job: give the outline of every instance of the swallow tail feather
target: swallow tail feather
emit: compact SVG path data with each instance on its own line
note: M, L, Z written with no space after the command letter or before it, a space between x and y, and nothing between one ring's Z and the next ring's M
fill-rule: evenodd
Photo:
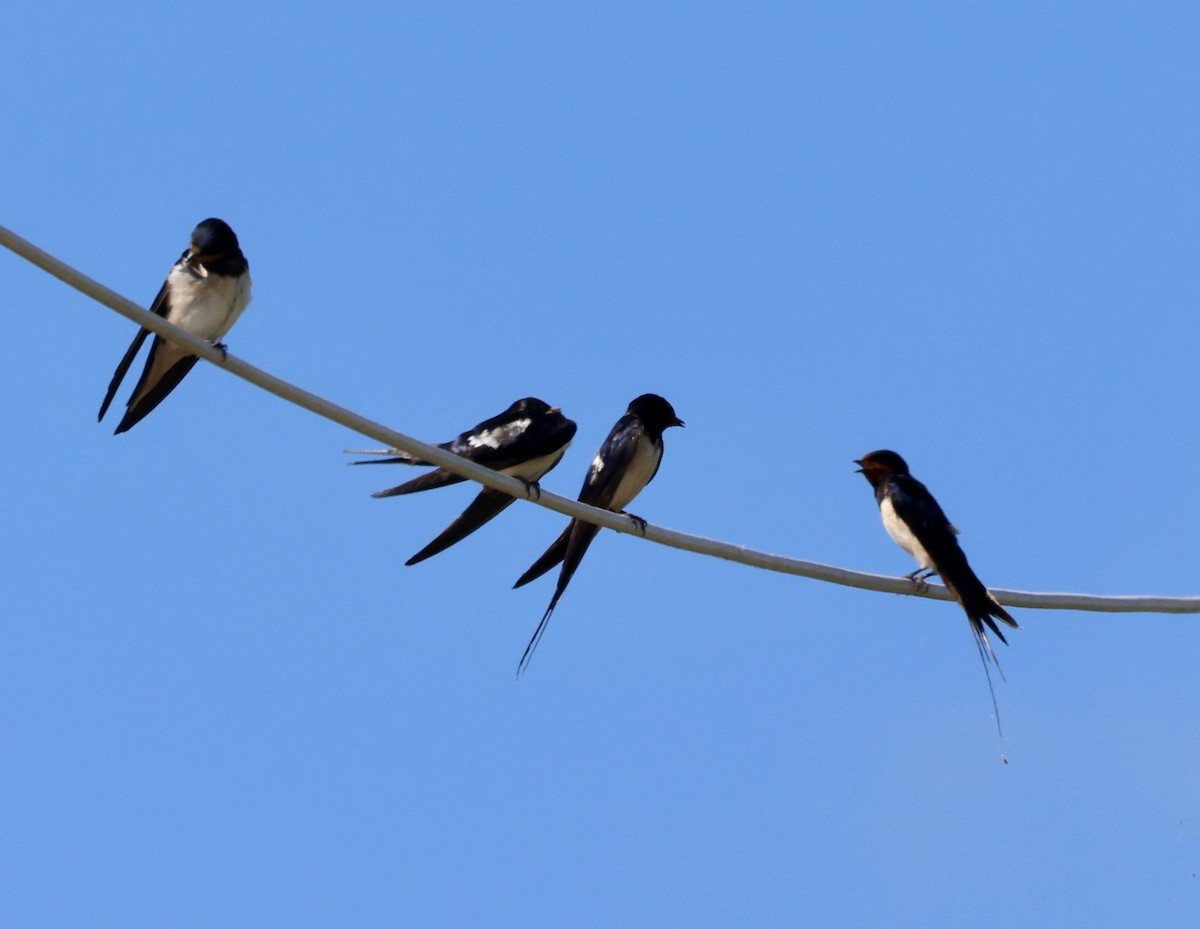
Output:
M573 519L560 535L521 577L516 582L513 589L521 587L540 577L562 562L566 554L568 542L575 522Z
M423 549L406 562L406 566L412 566L445 550L465 538L500 513L516 500L513 496L486 487L459 517Z
M191 355L180 359L166 371L158 381L143 395L142 391L150 371L149 365L134 391L126 412L113 434L120 434L126 432L153 411L179 384L199 360L197 356Z

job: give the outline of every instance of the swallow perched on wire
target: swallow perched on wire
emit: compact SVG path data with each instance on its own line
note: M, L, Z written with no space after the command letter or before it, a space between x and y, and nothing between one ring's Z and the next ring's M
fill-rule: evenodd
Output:
M578 497L580 502L620 513L654 477L659 469L664 449L663 431L672 426L684 426L669 402L656 394L644 394L633 400L625 413L616 423L593 460ZM600 527L573 518L562 533L518 580L513 588L520 587L539 577L557 565L562 564L554 594L518 665L518 677L531 658L558 602Z
M901 456L891 450L878 450L854 462L874 489L884 527L894 541L917 560L918 569L906 576L918 585L931 575L938 575L963 608L969 620L980 653L999 665L987 635L988 628L1003 642L1008 643L992 617L1015 629L1021 627L991 595L973 571L956 538L957 532L925 485L911 475L907 464Z
M438 447L532 485L559 463L575 435L576 424L540 399L527 397L513 403L503 412L481 423ZM436 538L407 561L405 565L414 565L445 550L478 529L508 507L516 498L503 492L484 487L467 509ZM403 484L371 494L375 498L393 497L460 483L466 479L439 468ZM425 461L396 449L370 450L350 453L386 455L390 457L350 463L428 465Z
M251 283L248 264L233 230L221 219L209 218L197 225L191 235L190 244L172 268L151 307L150 311L194 335L223 348L219 341L230 329L251 300ZM113 434L124 433L156 408L192 368L199 358L155 334L143 372L127 403L127 410ZM99 412L98 421L103 419L122 381L149 332L141 328L115 371Z

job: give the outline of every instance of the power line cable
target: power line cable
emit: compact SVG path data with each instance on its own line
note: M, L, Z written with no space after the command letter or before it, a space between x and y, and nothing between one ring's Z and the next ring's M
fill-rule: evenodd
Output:
M0 225L0 243L29 262L114 311L221 368L285 400L347 428L481 484L581 520L672 547L771 571L862 589L952 601L953 597L942 585L930 585L922 591L904 578L874 574L773 554L648 524L643 527L628 516L592 507L547 491L530 490L524 483L382 425L280 379L188 333L92 279ZM1200 597L1123 596L1017 591L991 588L991 592L1001 604L1019 608L1124 613L1200 613Z

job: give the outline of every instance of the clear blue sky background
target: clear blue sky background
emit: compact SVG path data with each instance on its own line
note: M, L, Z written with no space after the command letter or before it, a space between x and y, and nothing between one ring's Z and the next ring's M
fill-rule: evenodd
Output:
M199 219L217 214L235 226L254 269L255 301L227 341L246 360L413 435L440 441L530 393L562 406L580 425L575 444L546 487L573 495L598 444L635 394L662 392L689 425L669 433L661 474L631 509L655 523L792 555L898 575L914 565L887 537L852 459L881 446L899 450L942 501L983 581L999 588L1200 595L1197 571L1200 15L1195 4L607 4L379 4L347 9L298 4L24 4L1 23L3 223L145 305ZM1021 611L997 690L1011 764L1001 765L983 671L958 608L778 576L603 533L587 556L521 684L512 675L554 583L508 588L563 526L559 515L523 504L428 564L402 565L470 500L469 486L383 502L367 496L412 472L344 468L341 451L365 440L202 364L156 413L122 438L94 419L104 388L135 327L6 252L0 255L4 615L0 628L0 921L5 926L1025 926L1196 926L1200 917L1200 619Z

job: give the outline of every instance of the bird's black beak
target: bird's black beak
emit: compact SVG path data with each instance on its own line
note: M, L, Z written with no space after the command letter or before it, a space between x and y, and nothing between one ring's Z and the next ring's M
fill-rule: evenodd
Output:
M194 247L189 249L188 255L186 261L190 265L194 267L198 265L204 266L222 256L218 254L206 254L196 250Z
M672 425L679 427L685 427L685 422L677 417L673 420Z
M862 460L854 460L853 463L860 466L854 473L864 473L863 462Z
M189 250L185 263L191 268L206 272L207 270L205 266L208 257L193 248Z

